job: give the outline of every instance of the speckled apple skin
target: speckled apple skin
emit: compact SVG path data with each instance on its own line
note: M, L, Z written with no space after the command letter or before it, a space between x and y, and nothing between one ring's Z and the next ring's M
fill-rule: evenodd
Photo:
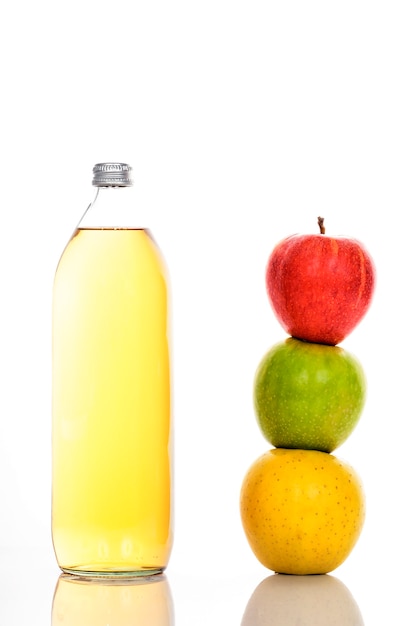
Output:
M323 452L308 450L273 449L260 456L248 470L242 485L240 499L240 511L244 531L253 553L265 567L277 573L297 575L325 574L334 570L344 562L356 544L362 530L365 519L365 496L360 478L351 466L332 455Z
M349 335L365 315L371 303L375 286L375 267L371 257L362 243L354 239L317 234L299 235L290 236L278 243L268 259L266 271L266 287L270 303L279 322L289 335L305 341L336 345Z
M309 449L331 452L340 446L351 434L359 421L366 400L366 380L363 368L355 356L339 346L331 346L301 341L293 338L289 338L276 344L263 356L255 374L254 389L254 408L259 427L266 440L275 447Z

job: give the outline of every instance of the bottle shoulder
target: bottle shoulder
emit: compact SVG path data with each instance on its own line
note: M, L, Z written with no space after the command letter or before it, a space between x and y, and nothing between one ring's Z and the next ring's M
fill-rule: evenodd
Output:
M167 269L163 255L150 230L139 228L77 228L69 241L62 254L57 267L57 274L65 271L78 272L109 272L120 271L129 266L136 266L139 270L146 267L148 271L154 271L167 277Z

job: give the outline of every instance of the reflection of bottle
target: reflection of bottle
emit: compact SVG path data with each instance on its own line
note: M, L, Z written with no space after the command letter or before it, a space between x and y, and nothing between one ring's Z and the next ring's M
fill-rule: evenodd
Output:
M345 585L334 576L327 575L305 576L290 576L275 574L264 579L254 591L247 605L241 624L243 626L274 626L280 624L287 626L298 626L305 623L311 626L365 626L358 606L352 595Z
M138 225L131 193L130 167L124 164L107 164L95 165L93 184L98 187L96 198L87 210L62 255L56 273L53 298L53 471L52 524L53 542L59 566L65 571L94 574L148 574L161 572L167 565L171 548L171 461L169 299L165 267L159 251L149 231Z
M109 580L101 579L83 580L76 577L62 574L58 581L54 595L52 611L52 626L174 626L174 611L170 588L165 576L144 577L140 579Z

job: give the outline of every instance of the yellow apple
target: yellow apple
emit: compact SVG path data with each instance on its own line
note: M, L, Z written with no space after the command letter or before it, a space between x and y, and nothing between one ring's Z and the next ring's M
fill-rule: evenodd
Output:
M327 573L337 568L348 556L359 538L365 519L365 497L360 478L351 466L331 454L314 450L288 449L275 448L267 452L257 459L248 470L241 487L240 506L241 520L249 544L256 557L267 568L278 573L302 575Z

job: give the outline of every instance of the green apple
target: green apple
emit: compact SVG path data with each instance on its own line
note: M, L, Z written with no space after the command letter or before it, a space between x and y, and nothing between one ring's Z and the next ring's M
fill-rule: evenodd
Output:
M354 356L340 347L305 342L292 338L288 339L272 347L262 359L255 374L254 393L254 404L257 420L262 433L268 442L278 448L288 448L311 449L326 452L332 452L344 442L354 429L360 417L365 402L366 382L362 366Z

